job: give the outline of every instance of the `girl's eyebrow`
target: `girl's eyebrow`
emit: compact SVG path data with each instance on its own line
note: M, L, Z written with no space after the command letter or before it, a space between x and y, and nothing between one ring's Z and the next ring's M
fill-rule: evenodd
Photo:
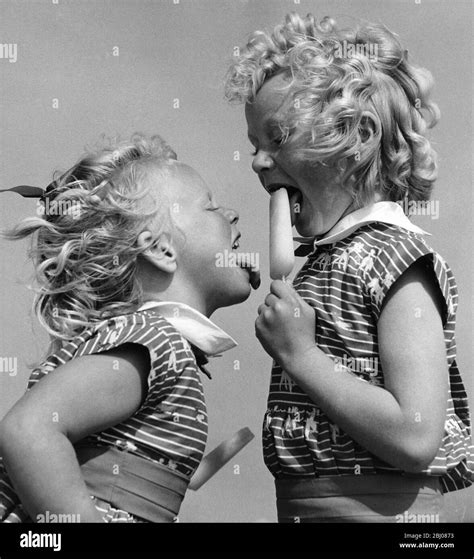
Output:
M275 130L281 131L280 121L273 117L270 117L265 123L264 127L267 133L277 131Z
M265 127L274 126L276 125L277 127L279 124L278 118L277 120L274 115L270 115L265 121Z

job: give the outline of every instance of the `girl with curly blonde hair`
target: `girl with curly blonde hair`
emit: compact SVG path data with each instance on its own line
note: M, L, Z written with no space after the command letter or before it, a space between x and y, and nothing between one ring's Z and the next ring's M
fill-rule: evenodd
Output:
M439 119L439 110L430 97L433 79L428 71L413 65L397 37L383 25L366 23L342 30L328 17L318 24L312 15L291 14L271 32L255 31L230 67L226 84L226 98L245 104L249 140L254 146L252 168L269 194L283 187L288 190L293 224L305 242L297 253L309 257L291 285L275 279L256 320L256 336L274 361L263 431L264 459L276 483L278 517L281 522L390 522L442 520L442 493L467 487L472 483L473 457L467 396L456 364L455 320L458 298L454 275L444 260L424 241L425 232L411 223L401 208L428 201L437 173L436 156L425 134Z
M114 142L84 156L76 165L50 184L42 197L42 215L27 219L6 235L15 240L33 235L32 253L38 285L35 306L37 317L53 339L46 357L31 375L27 391L0 423L0 519L4 522L103 522L167 522L175 520L190 479L202 459L207 437L207 416L201 376L208 358L236 346L235 341L208 318L218 308L244 301L258 281L258 273L242 267L217 267L215 255L236 250L239 244L238 213L217 204L207 185L193 169L177 161L174 151L159 137L134 136L130 141Z

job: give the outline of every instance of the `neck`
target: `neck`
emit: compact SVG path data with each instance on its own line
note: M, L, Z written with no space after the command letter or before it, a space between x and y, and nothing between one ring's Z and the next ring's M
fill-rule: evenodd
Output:
M200 312L200 313L209 318L216 308L203 291L193 278L189 278L179 269L172 273L168 273L159 269L140 259L137 272L142 292L142 303L153 301L164 302L171 301L185 304Z
M171 301L185 304L195 309L208 318L210 317L214 309L208 305L203 294L198 292L193 286L188 285L184 282L180 282L176 277L169 286L163 289L155 282L154 285L143 285L142 289L143 293L143 303L150 301L157 301L162 302Z

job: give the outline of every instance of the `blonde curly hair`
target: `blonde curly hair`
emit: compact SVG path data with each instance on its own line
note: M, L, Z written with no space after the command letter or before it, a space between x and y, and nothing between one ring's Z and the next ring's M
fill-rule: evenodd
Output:
M304 19L294 12L271 32L259 31L252 33L246 46L233 61L228 71L225 88L225 96L230 102L252 103L263 84L275 74L284 73L288 76L288 94L285 107L285 118L280 124L284 143L294 148L294 156L302 162L335 165L340 169L343 182L350 190L358 207L371 203L375 192L392 201L429 199L433 184L437 177L437 157L424 133L439 120L438 106L429 99L433 81L431 73L408 62L408 55L394 34L381 24L363 23L354 28L339 29L333 19L325 18L318 24L310 13Z
M111 316L133 312L141 302L141 288L137 276L137 258L153 245L166 225L172 224L169 205L163 196L158 195L159 203L150 205L149 191L158 187L160 179L165 180L170 168L177 159L176 154L160 136L147 137L136 133L127 141L103 139L71 168L49 185L43 198L44 207L41 216L27 218L11 230L2 232L4 237L13 240L32 236L30 255L34 261L37 286L34 304L34 311L40 322L50 334L52 342L71 339L84 329ZM140 248L137 244L138 236L152 221L155 225L156 237L147 245Z

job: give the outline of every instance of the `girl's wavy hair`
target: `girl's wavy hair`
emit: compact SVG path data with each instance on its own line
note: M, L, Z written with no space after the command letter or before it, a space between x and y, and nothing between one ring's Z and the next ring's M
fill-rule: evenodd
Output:
M429 99L433 81L430 71L412 65L396 36L381 24L364 23L355 28L339 30L333 19L325 18L318 24L310 13L304 19L295 13L287 15L284 23L275 27L272 33L257 31L251 35L246 46L232 62L226 78L225 94L228 101L251 103L266 80L280 72L288 75L288 94L284 110L286 116L280 124L284 144L294 148L294 157L302 162L336 165L341 171L343 183L350 189L357 205L362 206L373 201L375 191L392 201L429 199L432 186L437 177L437 157L424 133L439 120L438 106Z
M137 257L151 247L163 231L163 227L170 222L170 212L165 199L151 207L147 193L159 183L161 177L164 181L169 168L177 158L170 146L159 136L148 137L136 134L128 141L103 139L100 145L91 150L70 169L50 184L46 191L40 216L27 218L11 230L2 232L4 237L14 240L32 236L30 255L34 261L37 286L34 304L34 312L51 337L53 347L62 340L71 339L83 330L108 317L133 312L141 301L141 289L137 276ZM157 237L144 247L137 246L137 236L152 222L157 224Z

